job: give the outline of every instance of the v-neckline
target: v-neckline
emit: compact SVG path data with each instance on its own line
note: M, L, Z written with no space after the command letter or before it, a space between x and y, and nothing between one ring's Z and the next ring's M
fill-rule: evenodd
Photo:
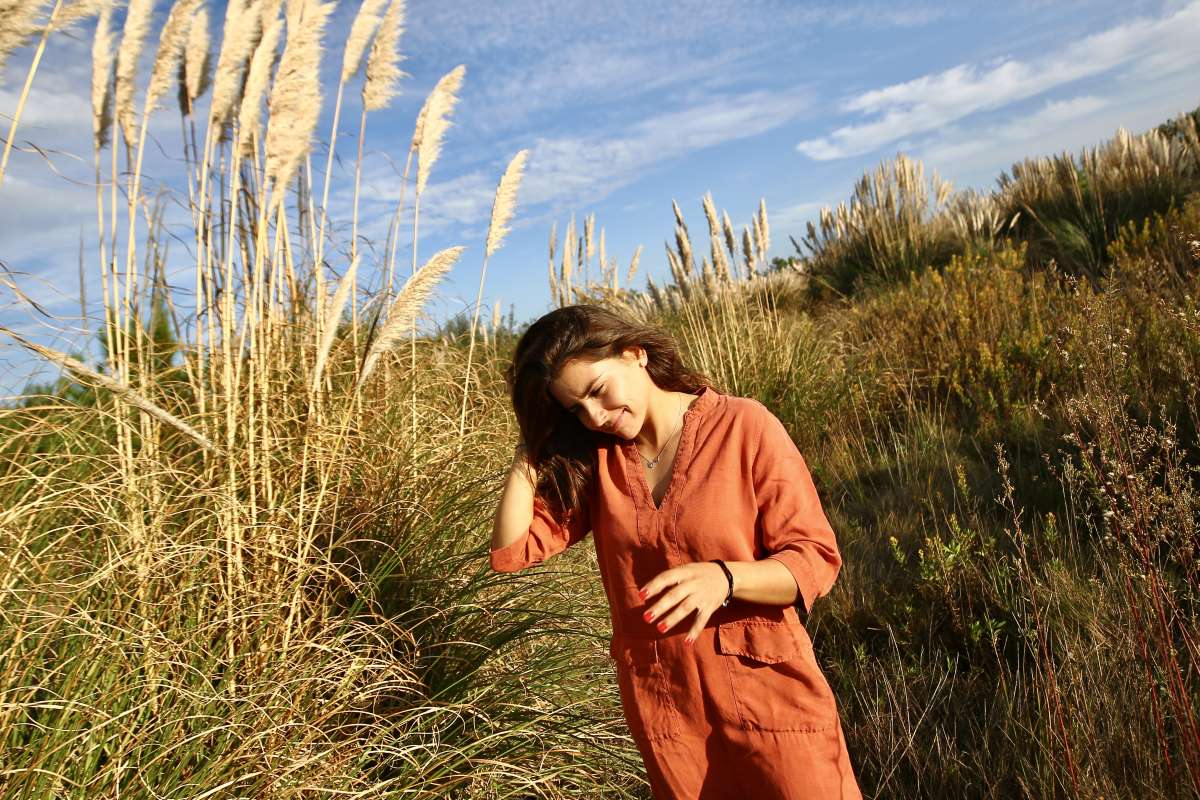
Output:
M641 455L633 440L622 442L621 447L637 476L635 483L640 489L643 495L643 503L652 514L660 514L665 510L682 480L681 471L686 472L686 464L691 448L692 423L706 392L712 391L707 387L702 387L698 395L684 411L678 442L672 465L667 487L659 503L655 503L652 489L649 484Z

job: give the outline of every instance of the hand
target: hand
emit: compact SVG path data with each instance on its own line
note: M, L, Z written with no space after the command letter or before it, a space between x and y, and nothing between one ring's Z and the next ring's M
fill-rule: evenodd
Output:
M644 616L648 623L657 625L660 632L667 632L694 611L696 615L686 640L688 644L694 642L715 610L720 607L727 595L729 586L724 572L719 565L707 561L689 563L668 569L655 576L638 591L643 599L652 598L667 589L648 609Z

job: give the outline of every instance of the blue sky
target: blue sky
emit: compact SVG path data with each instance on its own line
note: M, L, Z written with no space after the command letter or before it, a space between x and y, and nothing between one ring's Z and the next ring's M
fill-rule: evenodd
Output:
M417 111L437 79L460 63L468 67L463 91L422 203L420 258L456 243L468 249L428 306L431 323L470 308L478 288L484 238L496 184L509 159L522 147L531 150L511 235L489 264L483 299L526 321L550 310L546 247L551 224L593 213L623 271L638 244L645 246L635 286L668 278L662 244L673 232L672 198L679 202L693 230L704 230L700 199L709 190L739 231L765 197L771 224L773 255L786 256L820 206L845 200L861 173L903 150L960 187L993 187L996 176L1022 157L1082 148L1110 137L1119 125L1137 132L1200 104L1200 2L1099 2L923 3L646 2L438 2L410 0L401 45L407 77L391 107L368 118L362 232L382 243ZM52 40L18 135L41 146L47 156L16 152L0 193L0 256L23 291L60 319L46 320L2 288L0 322L59 349L80 349L78 250L82 230L90 315L99 315L100 284L95 252L88 99L90 28ZM338 251L346 245L358 109L356 83L343 110L332 196ZM146 168L148 186L180 186L178 114L173 108L155 116ZM342 3L330 21L322 70L326 109L317 136L327 141L341 47L358 3ZM0 385L6 395L55 373L7 342L0 342ZM0 115L11 115L31 53L16 53L0 78ZM172 249L167 276L190 303L192 270L183 240ZM411 253L401 250L401 276L408 275ZM210 7L215 27L224 14L220 4Z

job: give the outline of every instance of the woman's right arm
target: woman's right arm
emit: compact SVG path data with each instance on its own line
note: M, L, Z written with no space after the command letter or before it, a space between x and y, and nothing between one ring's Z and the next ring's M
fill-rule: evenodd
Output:
M522 445L517 445L494 519L490 556L492 569L501 572L514 572L542 561L583 539L590 531L590 523L581 515L573 512L565 525L555 518L544 501L535 495L536 474Z
M493 551L508 547L523 537L529 529L534 516L533 509L535 490L535 473L527 458L527 453L522 443L515 447L513 459L508 472L494 520L491 547Z

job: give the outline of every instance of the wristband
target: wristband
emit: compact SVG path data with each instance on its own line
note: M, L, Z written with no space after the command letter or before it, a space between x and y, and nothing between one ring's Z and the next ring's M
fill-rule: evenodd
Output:
M733 577L731 572L722 560L718 559L714 559L710 561L719 565L727 577L729 588L727 596L723 602L722 607L728 606L729 603L733 596Z

